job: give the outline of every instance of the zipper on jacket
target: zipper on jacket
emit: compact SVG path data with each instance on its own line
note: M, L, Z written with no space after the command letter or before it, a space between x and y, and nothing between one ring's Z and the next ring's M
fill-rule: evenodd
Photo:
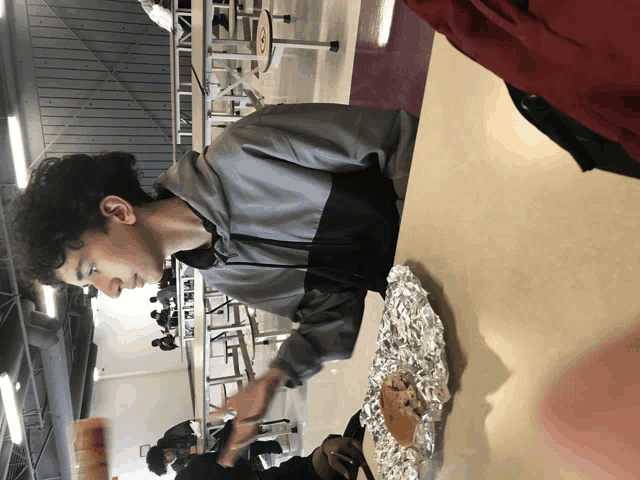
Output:
M226 265L240 265L270 268L297 269L303 268L311 273L325 271L325 277L332 278L343 283L359 286L364 277L355 273L335 268L336 267L311 266L307 264L272 264L253 262L227 262ZM230 234L231 239L264 244L307 251L310 251L311 247L314 242L304 242L286 241L266 239L260 237L242 234ZM352 245L356 244L355 242L338 244L333 242L315 242L316 244L333 246L344 245Z
M315 240L307 242L290 241L266 239L255 236L243 234L230 234L230 238L233 239L266 244L270 245L302 250L309 251L312 245L335 246L348 246L357 245L357 242L339 242Z

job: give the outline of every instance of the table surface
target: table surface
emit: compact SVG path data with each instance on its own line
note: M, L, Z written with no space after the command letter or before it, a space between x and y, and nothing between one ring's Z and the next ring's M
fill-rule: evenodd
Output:
M454 377L457 385L443 437L444 466L439 479L553 479L632 478L640 465L638 434L623 435L625 419L637 418L638 409L628 404L621 420L607 415L633 386L623 362L637 361L639 348L629 349L629 331L639 322L640 296L637 292L640 252L640 184L636 180L599 171L582 173L573 159L524 120L513 106L503 81L451 47L443 36L436 35L430 64L417 141L396 256L396 265L411 259L420 263L420 276L445 324ZM603 366L602 353L614 348L619 352L618 375ZM588 379L599 367L603 385ZM632 452L623 458L606 453L621 450ZM590 430L597 432L588 446L583 444ZM371 460L373 447L365 441L365 451ZM611 389L620 383L617 393Z

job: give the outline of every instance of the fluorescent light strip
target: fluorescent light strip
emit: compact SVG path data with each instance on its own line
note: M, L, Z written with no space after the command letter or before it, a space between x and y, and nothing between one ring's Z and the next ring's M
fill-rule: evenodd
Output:
M18 414L15 398L14 391L12 387L11 381L7 373L0 374L0 390L2 397L3 404L9 428L11 438L14 444L18 444L22 443L22 435L21 420Z
M46 313L51 317L55 317L56 313L55 306L55 301L53 288L49 286L43 286L45 302Z
M5 15L5 0L0 0L0 18L3 18Z
M378 46L382 47L386 46L389 40L392 21L394 16L395 0L383 0L380 11L380 27L378 33Z
M9 116L8 121L10 141L13 157L13 161L16 177L16 183L19 188L25 188L27 184L27 168L22 135L19 121L16 116Z

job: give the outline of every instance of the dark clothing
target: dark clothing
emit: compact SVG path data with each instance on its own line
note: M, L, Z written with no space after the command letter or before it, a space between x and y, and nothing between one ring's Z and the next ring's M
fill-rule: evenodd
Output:
M241 460L236 463L236 467L232 469L225 469L217 464L218 453L206 453L192 458L184 468L176 475L175 480L258 480L257 475L249 467L246 461Z
M249 454L249 458L254 458L259 455L272 453L277 454L283 453L280 444L274 440L272 441L254 441L250 444L248 452ZM221 430L214 434L214 438L217 439L213 449L217 451L224 449L231 433L232 432L233 420L229 420Z
M217 465L217 454L213 453L196 456L180 474L176 476L176 480L264 480L322 480L313 467L312 459L313 453L306 457L295 456L284 462L278 467L273 467L263 471L247 471L248 464L244 461L238 461L238 470L231 469L225 470L226 476L216 475L221 467ZM356 439L362 442L366 427L360 424L360 411L358 411L351 418L342 436ZM231 430L232 421L228 421L223 430L216 434L219 439L219 447L224 447ZM352 479L357 477L358 465L348 469Z
M159 348L163 351L170 351L175 349L179 347L174 343L174 336L170 334L163 338L168 338L172 341L169 344L165 343L164 339L160 342Z
M259 480L322 480L313 467L312 454L306 457L295 456L284 462L278 467L273 467L261 472L256 472Z
M177 283L175 267L175 257L172 256L172 268L168 268L163 271L163 275L158 285L160 290L171 286L175 287Z
M273 467L262 472L250 470L235 475L233 469L229 469L229 474L227 478L237 480L323 480L315 471L312 464L312 455L305 457L296 456L284 462L278 467ZM216 473L219 472L221 467L217 463L217 454L210 453L208 454L199 455L191 460L183 470L176 476L176 480L214 480L219 477Z
M156 318L156 322L160 328L164 331L168 331L169 329L169 324L168 311L164 310L159 313L159 318Z
M160 318L156 320L157 324L161 327L163 331L167 331L171 328L177 327L179 323L178 318L178 314L175 310L169 319L169 310L163 309L160 313Z
M578 122L552 106L542 98L535 95L529 95L511 85L507 84L507 88L516 108L526 119L558 145L570 153L584 172L597 168L606 171L635 178L640 178L640 163L631 158L619 143L611 141L587 128Z
M178 471L182 469L194 455L189 454L190 447L197 445L197 439L190 425L190 420L186 421L178 424L166 431L163 437L158 440L157 444L161 449L170 448L175 450L177 458L175 462L171 465L174 470Z
M197 456L196 454L187 454L183 456L181 456L176 458L175 462L171 464L172 469L176 472L179 472L183 470L189 462Z

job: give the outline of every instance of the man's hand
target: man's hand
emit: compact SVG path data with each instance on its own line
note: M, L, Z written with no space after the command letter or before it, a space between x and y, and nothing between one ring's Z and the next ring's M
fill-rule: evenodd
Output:
M352 465L358 465L367 463L362 450L362 442L350 438L340 437L327 440L321 445L322 451L326 457L330 467L349 480L348 468Z
M237 412L237 416L233 421L233 429L226 447L220 454L218 458L218 463L223 466L231 467L254 438L259 425L267 411L275 395L276 390L283 381L285 376L282 371L272 368L262 377L251 382L236 395L228 399L225 405L219 410L210 415L210 419L220 418L226 413L233 411Z

